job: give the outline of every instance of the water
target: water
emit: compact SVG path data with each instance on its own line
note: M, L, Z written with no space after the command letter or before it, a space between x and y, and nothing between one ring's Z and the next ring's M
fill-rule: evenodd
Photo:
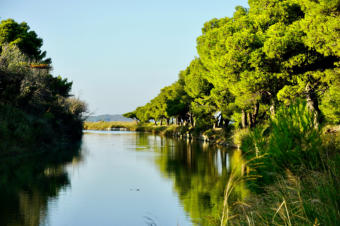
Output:
M108 132L85 133L80 150L68 150L54 154L36 156L27 158L4 160L0 163L0 225L49 225L53 226L120 225L209 225L218 224L222 209L224 187L230 167L230 152L198 142L189 142L140 133L112 131Z

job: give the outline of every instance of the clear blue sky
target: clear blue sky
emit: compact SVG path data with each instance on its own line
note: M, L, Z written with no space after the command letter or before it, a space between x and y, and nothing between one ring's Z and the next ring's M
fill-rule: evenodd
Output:
M248 6L246 0L171 0L166 1L158 0L127 0L123 1L111 0L60 0L56 1L40 0L0 0L0 15L1 19L13 18L18 22L26 21L29 25L44 41L43 48L52 59L54 69L52 74L66 77L74 83L72 92L88 103L91 112L95 114L109 113L113 114L122 113L133 110L138 106L143 105L158 94L161 88L172 83L177 80L178 72L184 69L197 54L196 49L196 39L201 33L203 23L213 18L219 18L232 15L236 5Z

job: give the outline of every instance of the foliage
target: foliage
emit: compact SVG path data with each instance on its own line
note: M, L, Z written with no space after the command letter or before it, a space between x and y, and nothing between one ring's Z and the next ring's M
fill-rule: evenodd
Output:
M295 103L297 104L292 104L288 107L281 107L277 112L276 117L270 122L271 131L271 135L270 135L267 153L270 155L273 162L274 169L276 168L280 169L288 168L295 172L294 167L300 167L302 163L304 168L312 169L315 167L322 167L317 165L320 161L319 155L321 143L321 135L319 130L314 128L314 123L312 113L307 108L305 103Z
M30 31L26 23L18 24L11 19L0 22L0 45L1 49L0 58L0 104L1 108L0 117L0 137L3 138L0 148L0 155L19 152L32 151L38 143L42 149L45 146L56 144L61 141L65 142L77 140L81 137L82 131L83 113L86 112L86 104L80 100L71 96L70 92L73 83L60 76L55 77L50 74L51 66L46 64L49 60L43 59L46 54L39 49L42 45L42 40L38 38L34 31Z
M163 118L175 118L181 123L208 129L214 126L227 128L230 120L234 120L236 127L244 128L248 126L252 128L268 119L270 114L275 114L275 108L282 103L288 104L298 98L306 98L308 107L314 111L314 122L316 126L324 119L331 123L339 123L339 96L336 90L340 89L339 82L339 9L338 1L323 0L319 1L305 0L277 0L271 1L265 0L255 1L249 0L249 9L237 6L232 18L213 19L205 23L202 29L202 35L197 38L197 50L199 57L194 59L186 69L180 72L178 81L172 85L163 89L157 97L143 107L139 108L139 116L145 121L153 120L157 121ZM166 114L162 113L166 109Z
M43 40L37 36L35 32L30 29L26 22L18 23L12 19L8 19L6 20L2 20L0 24L0 45L1 49L4 45L14 45L18 46L21 52L26 55L30 58L35 61L42 61L45 63L50 64L52 59L45 59L46 53L40 49L43 44Z

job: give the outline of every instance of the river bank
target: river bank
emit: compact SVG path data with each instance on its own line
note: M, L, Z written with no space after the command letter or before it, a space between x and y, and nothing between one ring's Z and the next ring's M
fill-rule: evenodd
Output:
M192 140L192 139L219 145L233 147L238 147L240 144L236 141L235 143L231 132L227 132L220 128L210 129L204 131L200 131L194 128L188 126L172 125L155 125L152 123L121 122L105 122L102 121L98 122L84 122L84 129L87 130L115 131L128 131L149 132L158 135L169 137L174 137L184 139Z
M126 131L149 132L159 136L173 137L188 140L197 140L223 146L226 146L236 148L240 148L242 144L242 139L247 136L248 136L251 131L248 128L244 129L235 129L231 128L230 130L226 131L221 128L216 128L210 129L203 131L187 126L173 125L155 125L151 123L123 122L105 122L102 121L98 122L84 122L84 130L112 131ZM340 126L327 125L323 127L322 132L324 134L338 134L340 130Z

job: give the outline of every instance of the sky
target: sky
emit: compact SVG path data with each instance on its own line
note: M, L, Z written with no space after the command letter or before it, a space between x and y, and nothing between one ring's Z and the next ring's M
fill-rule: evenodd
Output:
M246 0L148 0L60 0L56 1L48 0L0 0L0 20L11 18L20 23L24 21L44 40L43 50L47 50L47 56L52 59L53 68L52 75L60 75L73 82L72 93L88 103L90 114L122 114L145 104L159 93L160 89L177 81L179 70L184 70L197 55L196 46L196 38L200 35L203 24L213 18L231 17L237 5L248 7Z

